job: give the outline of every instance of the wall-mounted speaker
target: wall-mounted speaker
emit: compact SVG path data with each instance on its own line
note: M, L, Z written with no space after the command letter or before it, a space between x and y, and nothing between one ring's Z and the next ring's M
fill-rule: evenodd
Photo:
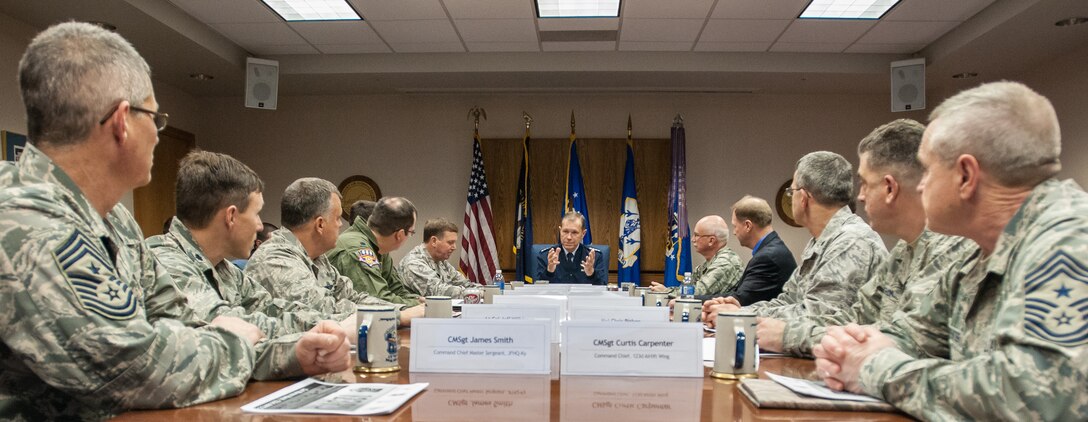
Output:
M919 58L892 62L890 66L891 92L891 111L896 112L918 110L925 109L925 58Z
M274 110L277 108L278 83L278 61L253 58L247 58L246 67L246 80L245 107Z

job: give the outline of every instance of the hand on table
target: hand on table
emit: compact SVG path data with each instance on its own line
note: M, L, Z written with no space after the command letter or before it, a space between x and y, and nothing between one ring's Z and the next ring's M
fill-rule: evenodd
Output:
M835 390L846 390L857 393L862 393L859 381L860 370L869 357L883 349L897 346L891 339L872 326L860 326L856 324L850 324L844 327L827 327L827 333L818 345L813 348L813 353L816 358L817 373L829 387Z
M350 348L346 334L339 324L333 321L321 321L311 330L303 334L296 344L295 349L296 356L304 372L308 375L315 375L346 370L351 367L350 354Z
M772 318L766 318L756 317L757 324L756 335L760 349L768 351L781 353L783 350L783 338L785 322L781 320Z

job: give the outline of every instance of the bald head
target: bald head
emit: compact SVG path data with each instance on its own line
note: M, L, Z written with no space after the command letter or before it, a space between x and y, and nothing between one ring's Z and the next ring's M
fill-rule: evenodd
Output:
M714 237L721 246L728 244L729 232L729 228L727 223L722 216L715 215L702 217L696 224L696 232L702 235L709 235Z

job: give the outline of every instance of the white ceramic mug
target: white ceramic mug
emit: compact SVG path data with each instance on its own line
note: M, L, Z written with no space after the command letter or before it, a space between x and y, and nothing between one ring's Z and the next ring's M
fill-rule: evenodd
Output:
M452 318L452 298L449 296L427 296L425 306L425 318Z
M669 292L659 292L647 291L643 297L643 306L652 307L663 307L668 306L669 298Z
M357 306L358 335L357 352L357 360L354 368L356 372L374 373L379 372L394 372L400 369L398 357L399 340L397 332L397 322L396 311L393 306L381 305Z
M702 310L702 301L695 299L677 299L673 307L672 320L674 322L701 322Z
M716 346L714 367L710 375L716 378L732 379L756 377L759 363L758 349L756 335L756 316L753 312L741 311L722 311L717 314L716 327Z

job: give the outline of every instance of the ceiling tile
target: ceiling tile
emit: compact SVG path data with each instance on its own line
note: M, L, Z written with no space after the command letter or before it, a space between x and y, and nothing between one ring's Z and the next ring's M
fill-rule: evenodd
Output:
M703 52L717 51L726 52L766 52L773 42L705 42L701 40L696 45L693 50Z
M283 22L283 20L269 8L259 1L233 1L211 0L172 0L170 1L195 18L205 23L268 23Z
M247 23L225 24L211 24L210 26L243 47L258 45L307 45L306 41L284 23Z
M326 21L322 22L292 22L286 23L313 45L322 44L326 45L337 44L357 44L382 43L376 32L364 21Z
M719 0L710 17L718 19L796 19L802 11L808 4L810 0Z
M409 20L370 22L379 35L390 44L417 43L448 43L460 41L449 19L441 20Z
M706 41L711 42L772 42L779 37L792 20L740 20L710 19L699 38L700 42Z
M470 52L538 52L542 50L537 42L466 42Z
M954 1L942 0L902 0L881 20L888 21L964 21L991 4L995 0L958 0Z
M455 24L463 40L467 42L537 42L537 32L532 19L475 19L471 20L456 20Z
M878 23L874 28L857 40L858 43L875 44L920 44L927 45L934 41L959 24L959 22L908 22L902 21L894 22L888 21Z
M390 44L394 51L398 53L420 53L443 52L465 52L464 48L461 43L445 42L428 42L426 43L406 43Z
M619 43L619 50L624 51L690 51L692 47L692 42L633 42L625 41Z
M846 53L864 53L887 54L911 54L922 50L926 44L871 44L855 43L845 50Z
M846 49L851 44L847 43L801 43L777 42L771 47L769 51L774 52L801 52L824 53L839 53Z
M616 48L616 42L612 41L582 41L578 42L542 42L542 49L547 52L556 51L614 51Z
M511 0L442 0L453 19L531 19L536 17L532 1L524 0L515 1Z
M449 19L439 0L348 0L361 15L365 19L370 21L399 20L444 19Z
M846 20L821 20L807 19L803 20L797 19L787 28L779 39L779 42L792 43L844 43L848 45L854 42L871 27L875 25L876 21Z
M351 54L374 53L388 53L392 51L388 46L383 43L370 43L366 44L339 44L317 45L314 46L321 52L325 54Z
M589 18L567 19L545 18L536 20L540 31L588 30L618 30L620 19L612 18Z
M249 52L260 55L278 55L301 54L319 54L318 50L307 44L302 45L257 45L246 48Z
M624 19L631 18L694 18L705 19L713 5L713 0L670 0L666 1L658 0L622 0L622 15Z
M694 42L705 20L701 19L638 19L624 18L620 36L620 41L680 42Z

